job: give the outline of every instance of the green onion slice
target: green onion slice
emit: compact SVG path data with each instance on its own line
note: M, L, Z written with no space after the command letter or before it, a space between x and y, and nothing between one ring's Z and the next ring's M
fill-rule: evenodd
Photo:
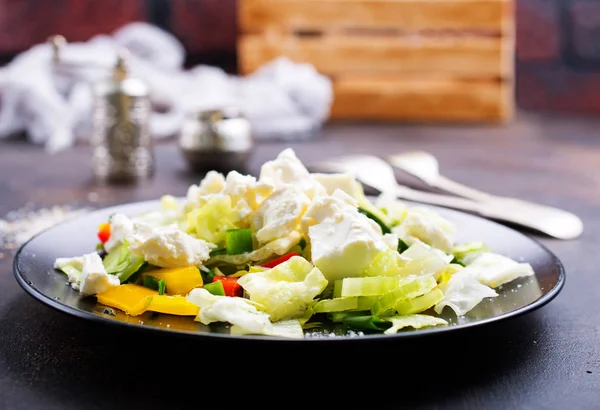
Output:
M253 248L252 231L250 228L242 228L238 229L232 229L226 231L226 253L229 255L234 255L252 252Z

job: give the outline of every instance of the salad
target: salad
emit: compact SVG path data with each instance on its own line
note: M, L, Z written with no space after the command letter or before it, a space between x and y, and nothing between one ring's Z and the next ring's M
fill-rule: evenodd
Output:
M449 325L440 315L445 309L460 318L485 299L498 296L496 289L503 284L534 273L530 264L518 262L491 250L483 242L457 243L454 238L456 228L452 222L428 208L408 205L385 192L369 201L359 182L349 173L310 173L289 147L261 166L259 178L234 171L225 174L210 170L197 185L190 185L185 198L162 196L160 209L138 215L113 214L98 229L99 246L85 255L56 258L54 267L67 275L70 285L83 295L95 297L99 304L136 316L148 311L172 315L186 316L205 325L217 322L225 323L233 335L251 334L295 338L305 337L324 323L344 325L348 332L392 334L407 329Z

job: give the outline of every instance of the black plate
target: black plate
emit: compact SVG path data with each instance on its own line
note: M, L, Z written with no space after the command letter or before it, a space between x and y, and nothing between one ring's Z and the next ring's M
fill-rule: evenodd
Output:
M441 326L416 330L402 330L396 334L386 335L382 333L357 335L340 326L331 327L314 333L303 339L292 339L253 335L235 336L229 335L227 326L220 324L206 326L194 321L192 317L180 317L161 314L146 313L135 317L129 316L116 310L107 310L98 305L94 297L83 297L67 284L66 275L53 269L54 260L58 257L78 256L93 251L97 243L96 233L98 225L107 220L109 215L118 212L133 216L146 211L158 209L160 201L147 201L102 209L59 224L37 235L22 246L15 256L13 267L16 279L26 292L43 303L60 311L85 319L107 324L126 326L132 329L143 329L161 332L171 332L192 337L267 340L281 342L295 340L303 342L328 342L353 339L358 340L401 338L430 335L487 324L532 311L551 301L561 290L565 281L564 269L558 258L537 241L519 232L500 224L473 215L438 207L430 207L456 224L458 242L483 240L493 250L519 261L530 262L535 272L534 276L517 280L498 289L499 296L484 300L464 317L456 318L450 309L445 309L442 317L450 322L450 326ZM338 337L328 337L333 331Z

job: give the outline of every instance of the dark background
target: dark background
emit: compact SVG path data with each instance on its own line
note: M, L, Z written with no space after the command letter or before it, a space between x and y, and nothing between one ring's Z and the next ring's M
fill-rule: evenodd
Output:
M188 66L201 63L219 66L232 73L236 72L236 0L0 0L0 63L6 63L17 53L37 43L45 41L50 34L62 33L69 41L85 41L96 34L109 33L127 23L135 21L148 21L171 32L186 46ZM533 111L594 115L600 114L600 0L515 0L515 11L517 42L516 63L516 86L517 104L522 109Z

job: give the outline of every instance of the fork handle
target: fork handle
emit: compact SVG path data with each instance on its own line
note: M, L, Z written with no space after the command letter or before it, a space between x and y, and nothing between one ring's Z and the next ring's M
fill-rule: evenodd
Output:
M487 200L479 202L463 198L420 191L400 186L394 192L397 197L418 202L471 212L490 219L514 224L529 228L556 238L565 240L578 238L583 230L583 224L580 218L569 212L554 208L530 203L524 201L507 198L496 198L492 196Z
M430 183L431 186L442 190L459 196L477 201L485 201L491 199L492 195L474 188L472 188L455 181L441 175L439 175L435 180Z
M394 194L398 197L403 199L451 208L466 211L481 213L481 203L468 199L452 196L421 191L399 185L395 190Z

